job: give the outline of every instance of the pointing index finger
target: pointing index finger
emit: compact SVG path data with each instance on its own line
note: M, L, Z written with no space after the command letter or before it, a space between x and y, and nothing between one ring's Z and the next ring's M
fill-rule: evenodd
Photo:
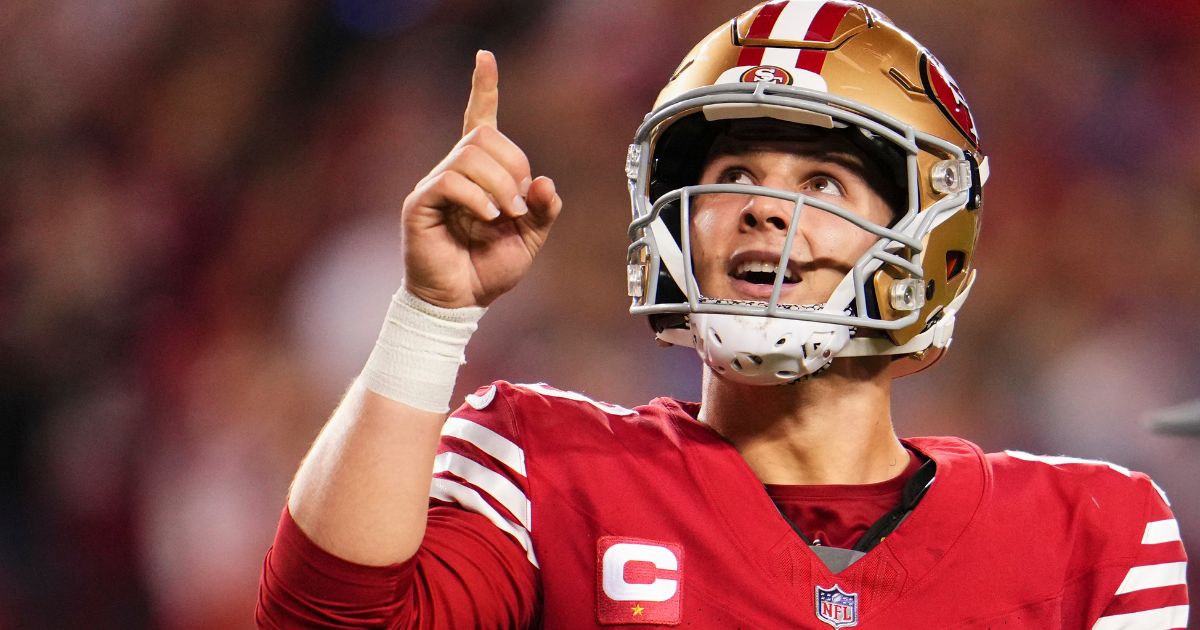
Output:
M464 116L463 136L466 135L476 128L482 126L497 127L498 94L498 67L495 57L490 51L480 50L476 54L471 91Z

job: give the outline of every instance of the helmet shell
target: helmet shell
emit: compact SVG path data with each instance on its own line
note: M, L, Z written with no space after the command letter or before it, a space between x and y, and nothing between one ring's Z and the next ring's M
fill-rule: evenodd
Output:
M738 82L789 85L828 95L834 106L855 109L860 113L882 112L899 132L941 142L919 142L910 162L916 169L915 185L906 191L912 209L920 214L948 195L934 188L934 168L945 160L962 157L971 164L973 180L964 210L940 216L935 225L919 233L921 278L926 296L917 319L901 328L871 330L859 326L856 335L884 337L896 346L903 346L931 327L953 303L956 309L973 279L974 254L980 231L982 187L979 165L984 163L973 116L955 81L932 54L878 11L862 4L835 0L777 0L762 3L709 33L687 54L657 98L648 122L655 113L678 108L670 117L661 118L646 136L651 168L677 157L663 153L659 142L677 123L702 110L677 107L703 88ZM893 308L888 295L895 281L913 277L911 272L888 262L878 266L864 282L875 317L892 322L910 314ZM809 119L759 107L730 107L721 114L726 118L773 117L802 124ZM928 365L925 349L905 354L918 364L897 367L897 372L909 373ZM916 252L906 249L900 255L913 260ZM661 190L661 184L652 172L651 177ZM957 149L952 156L947 144Z

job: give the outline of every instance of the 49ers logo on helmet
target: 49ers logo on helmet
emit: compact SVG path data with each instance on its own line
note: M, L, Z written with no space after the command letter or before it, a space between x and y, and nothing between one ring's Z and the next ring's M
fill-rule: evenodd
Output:
M973 117L960 89L939 61L931 55L927 53L922 56L921 73L925 90L960 131L977 147L979 143Z
M785 69L775 66L755 66L745 71L741 76L740 82L765 82L788 85L793 84L793 79L790 73Z

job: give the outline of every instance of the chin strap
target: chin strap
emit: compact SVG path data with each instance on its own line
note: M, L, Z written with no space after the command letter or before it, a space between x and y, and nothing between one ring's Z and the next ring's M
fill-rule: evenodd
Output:
M669 344L687 348L694 347L695 343L694 336L690 329L684 328L667 328L657 333L655 337Z
M675 240L669 229L660 218L655 218L648 226L653 237L660 260L676 283L686 294L687 280L684 273L685 269L682 250Z

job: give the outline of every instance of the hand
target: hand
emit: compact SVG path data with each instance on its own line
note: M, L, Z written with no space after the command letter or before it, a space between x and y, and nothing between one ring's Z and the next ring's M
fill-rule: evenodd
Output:
M543 176L533 179L526 153L497 129L498 89L498 70L495 58L489 51L477 52L471 90L464 118L463 136L442 162L421 180L403 204L402 225L406 271L405 282L409 291L427 302L441 307L486 306L512 287L526 274L563 206L551 179Z

